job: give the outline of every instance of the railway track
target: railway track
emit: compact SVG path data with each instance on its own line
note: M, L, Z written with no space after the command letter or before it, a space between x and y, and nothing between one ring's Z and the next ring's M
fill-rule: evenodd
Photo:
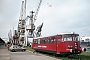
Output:
M68 59L75 60L83 60L80 56L76 55L70 55L66 57L70 58Z
M88 55L89 56L83 55L79 55L81 54L77 55L66 55L68 56L62 55L55 55L48 53L42 52L38 52L38 53L46 55L52 57L59 59L66 60L90 60L90 56Z

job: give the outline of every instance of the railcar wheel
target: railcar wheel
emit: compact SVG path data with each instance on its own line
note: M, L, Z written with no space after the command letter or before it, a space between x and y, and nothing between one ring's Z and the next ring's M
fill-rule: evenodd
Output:
M53 53L54 56L59 56L57 54Z

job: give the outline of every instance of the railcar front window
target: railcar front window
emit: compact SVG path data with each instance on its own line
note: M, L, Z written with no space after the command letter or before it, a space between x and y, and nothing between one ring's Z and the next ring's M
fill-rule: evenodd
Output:
M74 41L80 41L79 35L72 35Z
M79 39L79 35L75 34L66 34L68 35L64 35L64 41L78 41Z

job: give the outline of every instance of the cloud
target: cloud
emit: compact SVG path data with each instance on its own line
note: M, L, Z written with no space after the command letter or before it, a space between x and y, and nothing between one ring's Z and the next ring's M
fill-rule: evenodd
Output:
M18 3L17 1L9 0L2 0L4 1L0 1L1 2L0 7L0 37L5 38L6 37L7 39L9 30L13 28L14 26L17 30L17 26L19 18L18 19L20 12L19 14L20 11L19 6L17 8L16 3L18 6L20 4L18 0Z
M9 35L8 34L7 30L8 31L11 29L8 29L12 27L11 26L6 24L4 25L3 25L2 29L0 26L0 37L7 38L5 36Z
M89 27L90 21L89 22L90 18L90 1L88 0L43 0L38 14L37 19L35 23L36 27L42 23L43 21L44 23L44 25L42 29L42 36L44 36L53 35L61 32L70 31L74 31L80 33L80 35L84 35L85 34L90 35L90 34L87 33L90 31ZM17 28L18 22L20 14L21 6L21 1L23 0L1 0L0 3L0 34L1 34L0 36L3 37L7 37L6 33L8 33L10 29L12 29L14 26L16 30ZM39 0L27 0L27 6L26 15L27 15L31 14L29 12L33 10L35 11L37 8ZM51 7L50 7L46 4L49 3L51 5L53 6ZM5 33L2 33L3 32Z
M3 21L3 17L4 16L0 15L0 23L4 22Z
M43 35L48 35L44 33L46 33L46 32L51 35L56 33L63 32L67 30L70 31L74 31L78 32L81 31L77 29L79 29L87 26L83 25L81 24L84 22L86 22L87 24L87 20L88 22L90 18L88 14L89 13L90 13L90 12L89 12L90 8L89 9L90 4L86 4L89 2L85 1L81 1L83 2L79 1L75 0L77 1L70 1L64 2L63 0L63 3L60 3L60 2L55 5L56 4L52 3L52 8L49 7L44 4L43 5L40 10L40 12L38 16L38 21L43 21L44 19L45 24L44 22L43 32L42 30ZM54 0L53 2L55 2ZM90 25L86 25L88 26ZM89 21L88 23L89 24Z

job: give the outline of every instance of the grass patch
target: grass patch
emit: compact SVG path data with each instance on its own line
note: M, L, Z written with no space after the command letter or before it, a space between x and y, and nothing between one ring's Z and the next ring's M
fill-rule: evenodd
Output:
M82 52L82 53L78 55L82 60L90 60L90 52Z
M90 56L90 52L82 52L80 55Z
M83 52L80 54L76 56L77 55L74 56L73 54L73 58L71 58L60 56L54 56L53 54L43 53L42 52L38 52L38 53L43 54L47 56L53 57L58 59L65 60L90 60L90 52ZM26 46L28 47L25 47L26 49L31 51L34 52L36 51L34 50L30 47Z
M26 46L25 48L30 51L34 52L36 50L32 49L32 47Z

